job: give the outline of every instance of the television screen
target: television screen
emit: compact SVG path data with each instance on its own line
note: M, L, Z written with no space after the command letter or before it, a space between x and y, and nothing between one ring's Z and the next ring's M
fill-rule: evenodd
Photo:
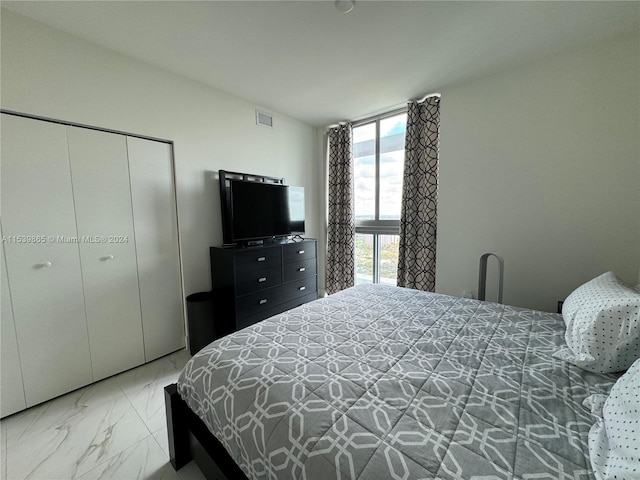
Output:
M289 208L288 187L283 185L238 180L230 181L232 242L262 239L277 236L284 236L291 234L291 227L289 219Z

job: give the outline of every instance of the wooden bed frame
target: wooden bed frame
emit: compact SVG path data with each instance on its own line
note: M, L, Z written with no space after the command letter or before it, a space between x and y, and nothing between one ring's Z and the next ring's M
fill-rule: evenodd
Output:
M175 470L178 470L193 459L208 480L248 480L246 476L233 460L221 444L208 429L204 423L188 406L182 399L177 391L177 384L174 383L164 387L170 461Z

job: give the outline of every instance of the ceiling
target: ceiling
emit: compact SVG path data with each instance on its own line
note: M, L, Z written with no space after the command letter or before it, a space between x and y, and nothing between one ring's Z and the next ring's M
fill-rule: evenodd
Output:
M640 2L562 2L450 2L356 0L355 10L346 14L340 13L331 1L44 1L2 1L2 7L94 43L252 101L267 109L288 115L313 125L326 125L345 120L353 120L384 111L454 84L542 57L612 37L640 32Z

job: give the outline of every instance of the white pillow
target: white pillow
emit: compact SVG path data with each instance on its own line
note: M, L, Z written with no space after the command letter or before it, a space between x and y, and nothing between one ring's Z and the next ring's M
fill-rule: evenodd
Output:
M613 386L596 421L589 433L589 454L592 467L598 480L611 479L640 479L640 360L637 360L629 369ZM592 405L599 399L594 398Z
M624 371L640 356L640 293L624 285L613 272L607 272L581 286L572 292L563 304L563 316L566 326L565 339L568 347L560 349L554 356L592 372L606 373Z

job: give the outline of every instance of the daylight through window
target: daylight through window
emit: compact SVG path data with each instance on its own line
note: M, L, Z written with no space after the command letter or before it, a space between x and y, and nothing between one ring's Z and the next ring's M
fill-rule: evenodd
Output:
M406 123L406 111L390 113L354 126L353 130L356 244L356 284L373 283L396 284L397 264L398 259L399 225L401 209Z

